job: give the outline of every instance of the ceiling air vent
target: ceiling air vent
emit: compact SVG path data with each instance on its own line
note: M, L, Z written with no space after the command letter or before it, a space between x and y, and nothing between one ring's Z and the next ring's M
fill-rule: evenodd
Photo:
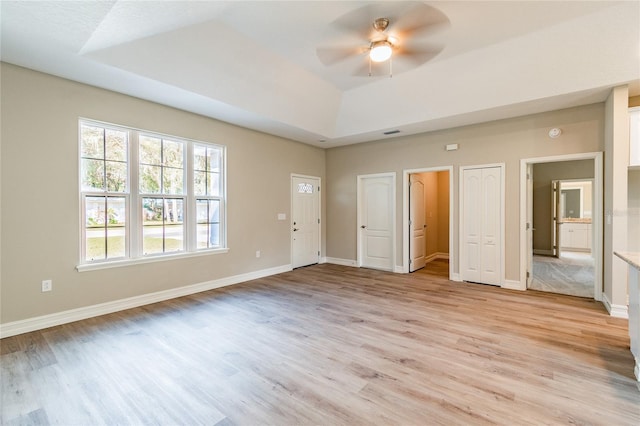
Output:
M395 134L400 132L400 130L399 130L395 129L397 130L392 130L384 132L383 133L384 135L388 135Z

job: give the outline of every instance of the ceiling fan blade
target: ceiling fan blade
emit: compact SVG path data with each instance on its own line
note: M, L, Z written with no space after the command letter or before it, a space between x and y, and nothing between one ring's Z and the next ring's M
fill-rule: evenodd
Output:
M418 36L442 30L450 27L450 22L446 15L439 10L423 3L418 3L410 9L399 16L399 18L390 22L390 32L404 40Z
M366 6L355 9L338 18L330 24L331 26L341 31L356 35L363 40L369 41L375 31L372 25L374 20L378 18L375 5L371 4Z
M363 47L319 47L316 49L316 53L319 59L324 65L328 66L336 64L354 56L357 56L365 52L369 48Z
M408 46L404 47L399 47L395 53L394 51L394 58L410 61L415 66L419 66L435 58L444 48L444 46L438 45L425 45L427 46L413 47Z

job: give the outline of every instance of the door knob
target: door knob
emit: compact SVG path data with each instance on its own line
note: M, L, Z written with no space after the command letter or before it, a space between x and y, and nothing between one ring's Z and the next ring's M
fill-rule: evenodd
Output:
M361 228L364 229L367 227L365 225L361 225Z
M297 228L293 228L294 233L295 231L299 231L298 230Z

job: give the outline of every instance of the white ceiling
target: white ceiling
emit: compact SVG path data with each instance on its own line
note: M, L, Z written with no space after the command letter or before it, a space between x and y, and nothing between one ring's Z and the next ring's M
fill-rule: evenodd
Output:
M640 1L430 1L426 2L294 1L0 1L1 60L10 63L135 96L317 146L328 147L386 138L384 131L400 129L398 136L603 101L612 87L629 83L631 94L640 94ZM370 30L371 16L399 17L407 21L429 7L446 19L444 23L417 35L412 41L443 47L439 54L424 64L410 69L397 57L392 79L385 70L372 77L353 73L368 66L365 55L355 55L337 64L325 66L315 50L327 46L360 48L367 42L355 33L346 32L338 23L362 17L362 33Z

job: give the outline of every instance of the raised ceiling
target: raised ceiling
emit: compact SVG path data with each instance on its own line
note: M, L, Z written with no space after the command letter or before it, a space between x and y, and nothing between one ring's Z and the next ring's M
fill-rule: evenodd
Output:
M629 83L631 93L640 95L640 1L512 1L366 2L344 1L77 1L4 1L0 2L1 44L0 57L3 61L216 118L228 122L318 146L330 147L386 138L382 132L398 129L404 135L603 101L612 87ZM334 25L342 18L362 15L365 28L371 24L364 11L390 15L415 10L416 3L425 3L445 15L449 22L421 35L423 41L444 47L438 55L422 65L393 75L353 76L366 59L356 56L331 66L324 65L315 51L318 47L362 44L362 40Z

